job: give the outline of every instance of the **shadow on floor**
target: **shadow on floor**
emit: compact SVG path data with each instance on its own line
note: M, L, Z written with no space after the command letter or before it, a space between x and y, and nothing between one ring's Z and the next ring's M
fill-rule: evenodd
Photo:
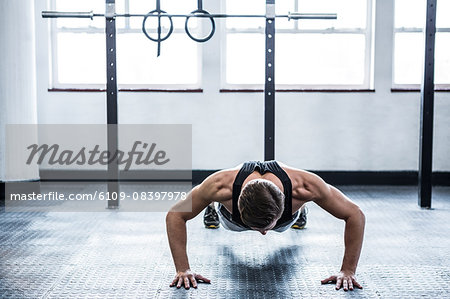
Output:
M233 280L240 281L245 280L248 282L267 282L281 284L289 279L286 275L295 273L291 259L300 256L301 246L294 246L282 247L271 253L261 262L256 262L256 263L244 260L238 255L236 255L234 250L228 246L223 246L223 253L228 259L231 273L230 278Z

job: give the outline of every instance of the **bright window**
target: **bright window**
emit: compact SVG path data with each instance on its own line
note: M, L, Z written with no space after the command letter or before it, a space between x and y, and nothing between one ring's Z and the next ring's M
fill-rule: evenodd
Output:
M425 46L423 34L424 30L426 11L426 0L395 0L395 7L394 52L393 77L393 88L417 88L421 85L423 70L423 59ZM446 88L450 87L450 18L448 14L450 10L450 1L446 0L437 0L436 34L435 39L435 83L437 87Z
M150 41L142 32L142 24L143 18L138 17L130 18L117 17L116 21L117 31L117 70L119 87L129 88L183 89L200 87L200 49L199 44L189 39L184 30L184 18L173 18L174 30L169 38L161 43L161 56L156 57L157 50L157 43ZM60 18L51 20L52 44L52 84L54 88L104 88L106 80L105 25L105 18L98 17L93 20L87 19L68 19ZM59 0L52 0L52 9L59 11L94 11L94 13L105 13L105 0L79 0L75 1ZM146 0L116 0L116 13L131 13L144 14L155 9L155 2ZM160 8L171 14L185 14L197 8L197 0L162 0ZM157 28L156 18L149 18L146 27L152 37L157 38ZM195 35L200 28L195 19L188 24ZM162 35L168 31L169 24L164 17Z
M276 87L280 89L371 89L372 25L372 0L285 0L276 2L276 13L285 15L289 12L314 13L338 13L338 20L290 20L277 18L275 22L276 29L275 68ZM226 37L222 63L225 74L222 81L222 87L231 89L248 88L262 88L264 83L265 57L265 39L264 30L265 22L264 18L259 19L229 18L226 22ZM223 2L226 13L233 14L265 14L265 1L255 0L228 0Z

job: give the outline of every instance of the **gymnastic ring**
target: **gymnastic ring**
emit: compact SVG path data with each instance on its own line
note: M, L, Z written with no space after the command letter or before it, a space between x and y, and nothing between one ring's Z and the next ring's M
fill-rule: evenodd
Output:
M155 42L160 42L165 40L172 34L174 26L173 25L172 17L167 15L163 15L163 14L167 14L167 12L163 10L161 10L155 9L146 14L146 15L143 20L142 29L147 38ZM170 22L170 28L167 34L164 38L158 38L156 39L151 37L147 32L145 25L147 18L155 12L159 13L163 13L162 16L168 17Z
M211 16L208 18L211 20L211 24L212 28L210 34L206 37L201 39L197 38L196 38L190 34L188 26L188 21L190 17L191 16L187 16L186 18L185 25L185 30L187 35L193 40L197 42L205 42L211 39L215 32L215 22L213 17ZM194 14L198 13L206 15L210 15L211 14L206 11L201 9L198 9L193 11L189 14Z

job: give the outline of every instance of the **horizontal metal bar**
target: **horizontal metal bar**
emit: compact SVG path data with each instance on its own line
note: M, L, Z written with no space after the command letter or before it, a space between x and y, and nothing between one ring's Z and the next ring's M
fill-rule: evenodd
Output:
M162 13L161 15L174 18L180 17L187 17L191 18L195 17L200 18L261 18L266 18L266 15L250 15L246 14L242 15L230 14L170 14ZM101 17L105 17L105 14L97 14L92 12L69 12L47 11L42 11L42 18L86 18ZM275 15L276 18L285 18L297 20L298 19L337 19L337 14L304 13L290 13L286 15ZM158 14L153 14L149 15L145 14L114 14L114 17L158 17Z
M292 12L294 13L289 13L287 16L289 20L291 19L295 20L302 19L337 19L337 14L333 13L302 13ZM277 17L282 17L278 15L277 15Z
M366 34L366 30L357 28L353 29L338 29L334 28L318 29L285 29L281 28L276 30L277 33L282 34ZM56 29L58 33L76 33L99 34L104 34L104 27L83 27L79 28L67 27L61 27ZM256 29L239 29L229 28L231 29L226 29L225 33L234 34L256 34L254 33L264 34L264 29L254 28ZM142 28L117 28L117 34L132 33L142 33ZM181 28L174 28L172 34L176 34L185 33L185 30ZM146 30L150 33L157 33L157 28L156 28ZM162 28L167 30L169 28L166 26L162 26Z
M94 16L98 16L99 15L94 15L93 11L87 12L66 12L48 11L42 11L42 17L45 18L89 18L92 20Z

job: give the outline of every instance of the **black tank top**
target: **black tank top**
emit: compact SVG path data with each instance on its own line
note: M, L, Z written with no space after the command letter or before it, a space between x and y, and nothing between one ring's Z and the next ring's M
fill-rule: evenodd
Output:
M264 162L254 161L245 162L237 175L233 184L232 199L232 220L240 225L244 227L249 227L242 222L238 208L238 200L242 187L243 183L248 176L256 170L262 175L268 172L272 173L279 178L283 185L285 198L284 210L282 216L277 222L275 228L279 227L287 222L292 221L292 187L291 180L283 169L279 166L277 162L272 160Z

